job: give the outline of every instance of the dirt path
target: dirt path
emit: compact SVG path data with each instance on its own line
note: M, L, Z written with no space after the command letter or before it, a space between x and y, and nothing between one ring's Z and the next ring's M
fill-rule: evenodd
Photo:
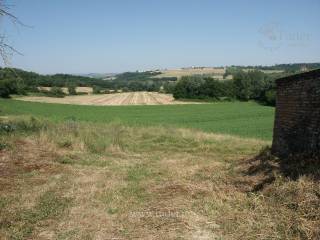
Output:
M91 95L71 96L67 96L63 98L55 98L39 96L29 96L18 98L16 100L30 101L37 102L56 103L67 104L88 105L107 106L130 105L154 105L185 104L189 104L192 102L187 102L177 101L169 94L165 94L153 92L129 92L125 93L121 93L98 95Z

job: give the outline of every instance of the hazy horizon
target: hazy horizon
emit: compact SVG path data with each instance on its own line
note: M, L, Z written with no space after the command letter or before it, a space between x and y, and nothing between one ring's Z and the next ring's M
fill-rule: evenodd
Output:
M167 69L195 66L214 67L236 65L270 65L287 63L320 62L320 35L319 22L320 2L316 0L272 1L267 2L243 0L239 1L174 1L112 1L68 1L15 0L6 2L12 7L10 11L29 27L15 25L3 20L0 25L6 35L10 44L24 55L12 55L11 66L45 74L64 73L78 74L99 73L115 73L140 70Z

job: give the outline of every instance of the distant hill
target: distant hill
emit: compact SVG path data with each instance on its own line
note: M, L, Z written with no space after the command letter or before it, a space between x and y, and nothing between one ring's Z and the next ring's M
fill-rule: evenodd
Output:
M245 70L258 70L268 72L280 72L291 73L295 73L313 70L315 69L319 69L320 67L320 63L295 63L291 64L278 64L270 66L261 66L263 65L257 66L236 66L234 65L227 68L233 68Z
M235 65L223 67L190 67L175 69L171 69L157 70L162 74L158 74L153 78L158 78L175 77L179 79L184 76L189 76L200 75L205 76L212 77L216 79L223 79L230 75L230 72L238 71L241 70L246 72L254 70L258 70L263 72L267 74L290 74L302 72L320 68L320 63L296 63L292 64L278 64L270 66L239 66Z
M75 74L73 75L80 76L94 78L102 79L109 78L113 77L119 74L120 73L90 73L86 74Z
M320 68L320 63L297 63L293 64L279 64L271 66L239 66L217 67L192 67L176 69L148 71L127 72L118 74L116 73L93 73L74 75L76 74L64 74L44 75L19 69L7 68L0 68L0 80L18 81L21 88L25 85L29 89L35 89L40 86L47 87L66 87L73 85L80 87L98 87L106 89L119 89L127 91L158 91L164 87L164 86L176 81L183 76L201 75L203 77L211 77L217 79L232 79L235 74L240 71L247 72L253 70L258 70L270 75L275 79L282 76Z
M161 74L155 76L155 78L172 77L180 78L184 76L203 75L210 76L218 79L222 79L224 74L225 74L225 68L223 67L188 67L186 68L172 69L160 70Z

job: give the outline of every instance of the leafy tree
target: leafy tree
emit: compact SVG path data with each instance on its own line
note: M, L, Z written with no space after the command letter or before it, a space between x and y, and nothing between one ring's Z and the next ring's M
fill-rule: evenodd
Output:
M275 87L274 78L260 71L254 70L249 72L239 71L234 71L234 76L233 80L218 80L208 77L198 76L184 77L174 85L172 92L174 97L177 99L199 99L222 100L226 100L237 99L243 101L254 100L264 104L273 105L275 104Z
M166 82L165 84L164 82L163 89L164 93L168 93L172 94L175 88L176 82Z
M247 101L250 99L251 95L251 91L250 80L247 74L243 72L238 72L238 73L234 75L233 82L234 82L236 98L240 100Z
M0 97L5 98L9 98L10 96L10 94L16 94L18 90L17 86L16 81L12 80L0 80Z
M69 95L77 95L76 86L75 84L69 84L68 87L68 91Z
M5 65L9 65L10 61L9 56L14 53L16 53L20 54L15 48L7 43L6 35L4 33L0 33L0 59L1 57L4 64ZM6 3L4 0L0 0L0 17L9 19L12 23L22 25L24 24L14 15L10 12L10 5L6 4Z
M251 99L258 100L263 96L264 91L266 88L266 74L263 73L263 72L256 70L252 71L247 72L247 76L250 82L250 91L249 89L250 94L249 98Z
M102 92L102 88L98 86L93 86L93 94L101 94Z
M124 92L129 92L129 88L127 87L123 87L122 90Z
M201 77L193 76L185 76L187 77L182 77L177 83L173 91L173 95L175 99L188 98L192 99L195 98L201 98L201 86L204 81L203 80Z
M48 93L47 95L51 97L56 97L61 98L65 97L65 93L63 91L60 87L52 87Z
M276 104L276 93L275 89L271 89L265 92L265 104L269 105L270 106L275 106Z
M203 84L200 89L201 93L200 95L206 98L208 98L218 100L222 97L226 96L227 93L226 92L225 86L222 81L217 80L210 78L206 78L204 83Z

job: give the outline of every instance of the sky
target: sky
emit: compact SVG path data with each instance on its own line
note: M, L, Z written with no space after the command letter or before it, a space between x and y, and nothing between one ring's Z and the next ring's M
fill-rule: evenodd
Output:
M270 65L284 63L311 62L320 62L320 0L219 0L89 0L5 0L11 6L11 10L26 26L12 23L6 19L0 20L0 32L6 34L8 42L24 55L14 54L11 59L11 66L46 74L59 73L114 73L128 71L174 68L193 66L259 65Z

